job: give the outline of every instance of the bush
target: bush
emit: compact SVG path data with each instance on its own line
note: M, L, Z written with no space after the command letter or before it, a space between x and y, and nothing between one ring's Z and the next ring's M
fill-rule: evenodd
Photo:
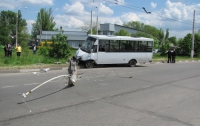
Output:
M39 54L40 54L46 57L49 56L49 48L45 47L46 46L41 46L39 50Z

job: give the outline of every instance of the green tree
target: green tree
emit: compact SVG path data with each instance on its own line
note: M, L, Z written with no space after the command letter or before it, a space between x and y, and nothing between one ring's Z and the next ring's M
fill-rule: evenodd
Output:
M19 9L18 12L19 10L18 15L18 43L21 44L23 43L21 42L27 42L27 44L29 40L29 36L27 35L28 31L26 26L27 26L26 20L24 19L22 19L21 11Z
M143 32L151 35L157 38L159 38L159 30L156 28L152 26L144 24L145 23L141 23L138 21L132 21L130 22L122 24L127 27L132 28L141 32Z
M131 34L127 31L123 29L119 30L121 31L115 32L116 37L117 36L131 36Z
M83 31L87 32L87 34L91 34L91 22L86 22L85 21L84 26L80 27L82 30ZM92 22L92 34L96 34L97 32L97 24L96 26L97 23L96 22ZM99 27L99 24L98 25Z
M57 59L61 59L63 58L68 59L71 54L70 53L70 46L66 43L67 41L67 36L66 36L62 34L62 30L61 29L61 33L57 34L56 37L53 37L52 35L52 43L53 43L51 48L47 48L49 49L49 56L52 57L53 57Z
M177 38L174 36L168 38L168 42L174 46L177 46L178 44Z
M192 38L192 33L191 35L190 33L186 35L182 41L180 41L178 45L179 47L177 51L178 54L181 55L190 56L191 52L191 48Z
M30 35L28 30L25 26L24 28L20 34L20 36L18 38L20 41L21 39L20 43L22 47L26 47L27 46L30 39L31 39L31 35Z
M194 54L195 52L194 56L198 56L200 53L200 47L199 49L200 45L200 34L195 34L194 47Z
M40 29L42 30L49 31L57 30L54 28L56 24L54 20L54 17L52 15L53 12L51 8L48 9L48 10L45 8L41 8L43 9L40 9L39 13L38 11L36 22L32 24L32 32L31 30L32 37L36 39L36 36L40 34Z
M2 45L6 44L11 41L9 36L9 32L8 19L6 11L2 11L1 13L0 22L0 30L1 28L0 33L0 46L2 43Z
M13 44L15 43L16 29L16 20L18 20L18 42L21 44L22 41L27 41L29 39L29 35L27 35L27 37L24 36L24 34L28 34L27 30L27 25L26 20L22 18L22 15L20 10L18 10L18 19L15 17L17 17L17 13L13 12L8 10L9 11L1 11L0 14L0 30L1 28L0 33L0 42L1 42L0 44L12 43Z
M159 40L155 37L147 33L142 32L138 32L134 34L131 34L131 36L136 37L145 37L154 39L154 49L156 49L160 48L159 45Z

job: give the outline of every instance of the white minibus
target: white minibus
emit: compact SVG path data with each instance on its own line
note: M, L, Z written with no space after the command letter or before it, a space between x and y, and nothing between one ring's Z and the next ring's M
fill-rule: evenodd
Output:
M104 64L127 64L131 67L135 66L138 63L142 64L153 61L152 60L153 52L153 44L154 40L150 38L139 37L121 36L117 36L97 35L89 35L87 39L86 40L76 52L74 56L74 57L77 61L82 62L84 63L86 68L91 68L95 66L93 65Z

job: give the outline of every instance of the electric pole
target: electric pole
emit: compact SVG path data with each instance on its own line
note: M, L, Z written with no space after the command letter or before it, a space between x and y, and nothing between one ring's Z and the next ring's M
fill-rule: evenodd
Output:
M193 58L194 52L194 32L195 18L195 11L194 9L193 21L193 25L192 38L192 45L191 54L191 58Z

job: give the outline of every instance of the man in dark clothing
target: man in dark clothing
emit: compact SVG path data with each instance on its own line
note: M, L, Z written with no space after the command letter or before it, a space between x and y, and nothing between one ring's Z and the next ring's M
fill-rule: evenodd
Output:
M4 47L5 56L3 57L7 57L8 55L8 48L6 43Z
M12 47L9 43L7 47L8 47L8 57L12 57Z
M166 62L171 63L172 62L171 57L171 51L170 48L167 52L168 57L168 61Z
M172 53L172 63L176 63L175 62L176 53L175 48Z

